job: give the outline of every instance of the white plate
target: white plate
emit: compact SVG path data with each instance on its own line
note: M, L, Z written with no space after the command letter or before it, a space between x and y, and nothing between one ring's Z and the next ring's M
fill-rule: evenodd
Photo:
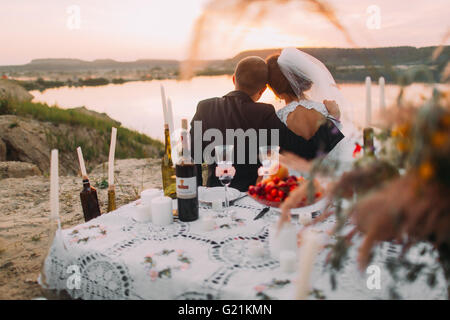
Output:
M224 203L225 199L225 194L224 187L199 187L198 190L199 193L198 198L199 202L204 204L211 205L213 201L222 200ZM241 196L241 192L238 190L234 188L228 188L228 201L232 201L236 199Z
M298 208L291 209L291 215L300 215L304 213L311 213L319 211L322 212L325 208L327 204L327 199L328 198L324 197L323 198L313 204L306 206ZM274 207L270 208L275 211L280 213L282 209L278 208L272 208Z

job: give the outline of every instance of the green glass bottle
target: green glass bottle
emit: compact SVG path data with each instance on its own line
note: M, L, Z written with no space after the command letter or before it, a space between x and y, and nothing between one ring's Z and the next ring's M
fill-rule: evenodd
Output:
M161 162L162 179L164 195L169 197L176 200L176 185L175 168L173 164L172 158L170 138L170 134L168 124L164 124L165 146L165 152Z

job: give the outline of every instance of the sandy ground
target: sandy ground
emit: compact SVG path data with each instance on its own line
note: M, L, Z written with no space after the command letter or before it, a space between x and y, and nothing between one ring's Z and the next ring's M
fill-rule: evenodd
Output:
M31 299L43 296L41 289L37 282L37 278L40 272L41 265L47 254L49 246L49 177L37 176L24 178L13 178L0 180L0 299ZM161 188L161 182L160 161L153 159L129 160L116 160L116 199L118 207L138 198L141 190L154 187ZM82 187L81 177L63 175L60 179L60 216L63 229L84 222L79 195ZM95 186L107 177L107 166L103 164L94 169L90 174L91 184ZM102 212L106 212L107 200L107 189L101 189L97 187Z

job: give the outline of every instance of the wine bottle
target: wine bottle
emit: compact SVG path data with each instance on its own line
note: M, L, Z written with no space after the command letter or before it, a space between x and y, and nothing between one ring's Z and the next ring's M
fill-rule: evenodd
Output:
M178 209L178 216L180 221L187 222L198 220L199 215L198 201L197 182L197 169L191 157L189 150L187 123L187 119L182 119L181 141L182 145L181 155L176 165L176 189Z
M80 193L80 197L84 216L85 222L95 218L101 215L97 192L95 188L90 185L90 181L87 177L83 177L83 189Z
M170 136L169 128L168 124L164 124L165 146L165 152L162 158L161 165L162 179L164 195L170 197L175 200L176 196L175 175L175 170L172 159Z

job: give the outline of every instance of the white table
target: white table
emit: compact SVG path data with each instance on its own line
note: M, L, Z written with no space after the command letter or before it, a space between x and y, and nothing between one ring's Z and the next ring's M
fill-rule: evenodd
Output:
M237 212L235 217L221 216L216 219L217 229L207 232L202 230L200 221L189 223L175 222L167 227L158 227L148 223L137 222L132 218L136 212L132 203L88 222L57 233L44 266L48 289L66 290L72 298L94 299L294 299L296 273L283 273L279 267L279 262L270 257L268 247L268 227L277 220L277 214L272 211L263 218L256 221L252 220L262 207L248 197L239 201L234 208ZM356 262L356 248L349 251L350 258L337 278L338 288L332 291L328 273L324 271L325 251L319 254L312 275L312 287L322 292L327 299L389 299L389 285L392 281L385 267L386 259L394 257L399 248L387 243L382 246L373 262L381 271L381 290L369 290L366 284L368 275L359 271ZM446 299L445 282L440 274L437 286L432 290L422 281L413 285L398 285L397 290L404 298L427 299ZM254 240L261 241L265 247L264 257L255 257L249 254L247 243ZM334 221L332 217L317 226L318 230L324 231L330 228ZM200 215L218 214L209 209L200 208ZM311 294L311 299L318 298Z

